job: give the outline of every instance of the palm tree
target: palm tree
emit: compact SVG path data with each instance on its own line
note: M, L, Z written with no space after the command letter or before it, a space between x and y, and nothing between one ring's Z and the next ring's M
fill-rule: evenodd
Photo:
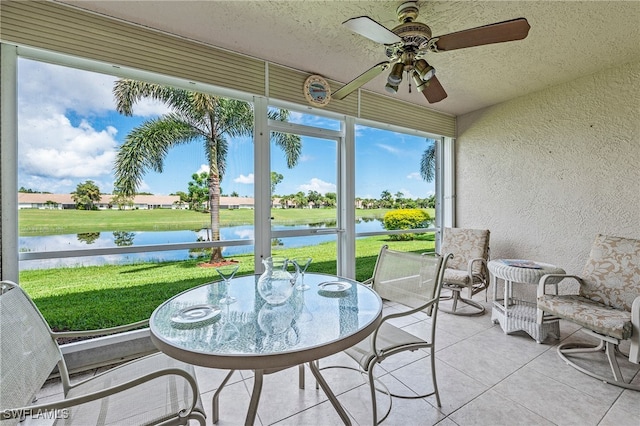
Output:
M170 112L162 116L146 121L131 131L120 148L115 163L115 185L126 195L134 195L142 180L143 175L150 170L162 173L164 160L168 152L172 147L193 142L202 142L209 165L209 207L211 222L211 236L213 241L220 241L220 184L225 172L229 138L252 135L254 120L253 106L246 102L150 83L127 79L119 79L113 87L117 111L125 115L131 116L133 112L133 105L140 100L147 98L163 102L170 108ZM302 149L300 136L281 133L273 133L274 142L285 152L288 167L292 169L297 163ZM269 119L284 121L288 120L288 110L269 110ZM222 249L218 247L213 249L210 262L215 263L223 260Z
M427 139L427 147L423 153L421 159L420 168L420 172L423 179L427 182L431 182L435 179L436 153L436 141L433 139Z

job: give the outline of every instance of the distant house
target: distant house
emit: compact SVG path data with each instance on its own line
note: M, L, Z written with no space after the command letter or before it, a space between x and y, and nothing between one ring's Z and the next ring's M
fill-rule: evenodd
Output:
M75 209L75 203L69 194L52 194L30 193L18 193L18 209Z
M18 209L75 209L76 207L71 194L18 193ZM149 209L188 209L187 203L180 203L180 198L176 196L152 195L138 195L133 198L133 204L122 206L123 210L138 209L144 210ZM254 208L254 199L247 197L221 197L220 206L223 209L227 209ZM118 209L119 207L113 203L114 196L110 194L103 194L100 201L95 203L98 210Z
M254 198L250 197L234 197L222 196L220 199L220 208L223 209L245 209L243 208L254 209Z

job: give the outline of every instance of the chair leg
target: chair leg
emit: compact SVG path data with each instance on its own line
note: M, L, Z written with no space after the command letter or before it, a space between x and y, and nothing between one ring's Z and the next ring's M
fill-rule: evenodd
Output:
M455 315L466 316L470 316L483 315L485 311L485 307L481 304L472 300L461 297L461 289L452 290L452 296L443 298L440 300L445 300L452 299L452 308L450 309L443 308L441 304L438 305L438 309L443 312ZM477 310L470 312L462 312L457 310L457 305L459 301L470 306Z
M601 340L597 346L579 343L565 343L558 346L557 350L558 354L567 364L581 372L592 377L609 384L627 389L640 391L640 385L632 385L624 380L615 354L619 352L618 345L612 342ZM573 362L567 355L572 354L602 352L603 349L612 371L613 377L605 377L587 369Z
M373 374L373 370L374 364L369 368L368 373L368 378L370 390L371 397L372 411L372 425L378 425L377 416L377 406L376 391L374 378Z
M438 388L436 376L435 361L435 347L431 345L431 356L430 354L431 360L431 368L432 380L434 389L434 393L436 398L437 406L441 408L441 402L440 400Z

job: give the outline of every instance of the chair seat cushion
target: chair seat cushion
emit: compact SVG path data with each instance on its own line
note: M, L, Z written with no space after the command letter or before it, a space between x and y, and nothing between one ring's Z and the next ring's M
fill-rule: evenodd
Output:
M546 312L557 316L561 318L570 320L584 327L601 334L624 340L629 339L632 334L631 312L612 308L584 297L576 295L545 295L537 298L538 308Z
M397 348L405 348L408 350L413 350L421 347L425 348L431 346L428 342L412 334L392 325L387 322L381 324L377 337L377 349L385 352ZM343 351L357 362L364 371L368 371L372 360L375 358L371 344L373 336L362 341L356 345L349 348ZM383 357L378 362L385 358Z
M469 275L466 270L462 270L447 268L444 272L443 281L444 285L449 284L463 286L468 287L471 283Z
M70 408L68 418L60 419L60 424L68 425L75 424L81 425L98 424L110 425L133 424L139 425L156 424L170 418L181 409L188 410L193 399L189 384L183 377L173 374L161 376L130 389L102 399ZM114 386L147 374L170 368L180 368L195 377L193 366L173 359L161 353L157 353L113 368L73 387L66 396L68 398L80 396ZM194 411L204 413L199 394Z

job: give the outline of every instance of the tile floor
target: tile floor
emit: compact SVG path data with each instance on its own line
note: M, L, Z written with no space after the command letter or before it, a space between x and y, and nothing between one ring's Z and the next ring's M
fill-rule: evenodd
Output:
M439 313L437 317L436 352L436 368L442 406L437 409L435 397L420 399L394 399L391 413L384 424L405 426L414 425L595 425L640 426L640 393L604 384L577 371L560 360L556 352L558 341L551 338L540 345L524 333L504 334L500 326L492 323L490 303L486 303L487 311L483 316L465 317ZM307 367L305 390L298 389L298 369L293 368L265 376L262 395L259 406L257 425L339 425L341 421L322 391L315 389L315 381ZM405 355L399 355L380 366L378 372L387 387L397 393L427 392L431 385L427 352L418 351ZM324 369L323 374L356 426L370 424L369 389L360 373L343 369ZM251 371L236 372L221 394L220 425L242 425L248 407L252 382ZM198 380L210 424L211 399L226 371L197 367ZM396 324L419 336L429 333L431 318L419 314ZM561 341L583 341L589 338L570 322L561 321ZM640 366L625 361L620 364L625 378L634 377L633 384L640 384ZM338 365L356 365L342 353L321 361L321 366ZM40 392L40 403L61 391L58 383L48 383ZM380 410L386 410L389 398L379 393L378 398ZM393 304L386 304L385 311L397 309ZM605 360L600 357L604 371L609 371Z

